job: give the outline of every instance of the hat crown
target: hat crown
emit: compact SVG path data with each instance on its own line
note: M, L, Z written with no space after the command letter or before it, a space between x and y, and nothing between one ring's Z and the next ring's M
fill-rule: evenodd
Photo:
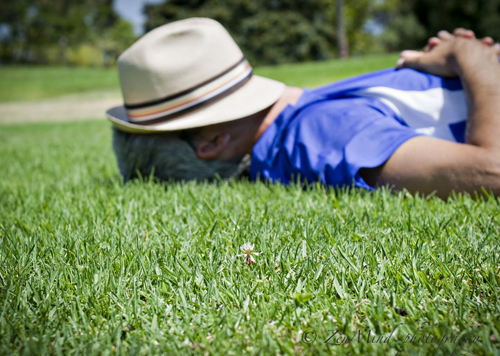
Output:
M229 34L217 21L205 18L191 18L161 26L147 33L122 54L118 60L118 68L121 88L125 105L138 105L156 101L191 89L219 75L238 63L242 59L243 54Z

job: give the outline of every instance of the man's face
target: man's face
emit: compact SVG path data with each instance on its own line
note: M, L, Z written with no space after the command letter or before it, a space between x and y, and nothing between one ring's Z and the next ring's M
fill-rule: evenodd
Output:
M206 160L220 160L230 162L238 161L247 154L251 153L254 144L253 139L256 128L252 121L252 117L248 117L242 119L203 127L199 129L195 143L197 157Z

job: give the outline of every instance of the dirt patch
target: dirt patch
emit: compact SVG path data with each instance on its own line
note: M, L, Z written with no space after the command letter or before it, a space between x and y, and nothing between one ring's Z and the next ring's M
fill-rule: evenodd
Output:
M0 123L42 122L45 121L72 121L77 120L105 118L105 111L110 108L122 104L122 100L120 92L116 91L94 91L78 94L73 94L51 99L32 101L13 102L0 104Z

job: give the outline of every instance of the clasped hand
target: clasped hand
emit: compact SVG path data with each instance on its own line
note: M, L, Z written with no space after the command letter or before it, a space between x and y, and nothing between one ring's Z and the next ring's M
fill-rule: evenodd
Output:
M475 56L477 59L500 56L500 43L495 43L491 37L486 37L482 39L476 39L473 31L461 28L457 28L452 34L446 31L440 31L437 37L433 37L429 39L427 44L423 51L416 51L408 50L401 52L397 65L398 68L409 68L443 77L455 77L460 75L460 69L457 63L457 57L462 56Z

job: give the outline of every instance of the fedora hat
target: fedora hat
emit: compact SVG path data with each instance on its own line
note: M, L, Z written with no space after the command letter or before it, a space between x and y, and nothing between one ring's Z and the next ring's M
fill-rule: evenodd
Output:
M279 99L285 87L283 83L252 74L252 68L235 42L221 24L214 20L206 18L192 18L170 23L157 28L146 34L118 57L118 70L124 105L109 109L106 114L116 128L123 131L134 133L154 133L187 129L236 120L253 114L269 107Z

